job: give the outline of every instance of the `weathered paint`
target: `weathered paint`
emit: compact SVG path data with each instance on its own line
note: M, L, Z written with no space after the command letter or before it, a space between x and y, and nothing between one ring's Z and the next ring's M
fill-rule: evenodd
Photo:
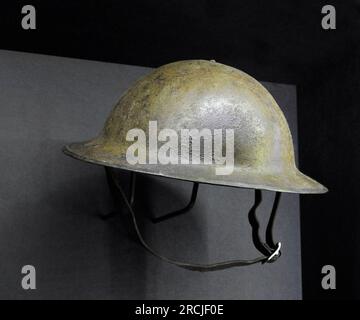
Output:
M158 68L135 83L121 98L107 119L103 130L97 138L86 142L70 144L64 147L64 152L71 156L85 161L107 166L179 179L221 185L300 193L322 193L328 191L325 187L300 172L295 165L293 143L291 134L286 120L279 106L269 92L256 80L240 70L213 61L197 60L189 60L171 63ZM149 121L158 121L158 129L169 128L178 131L186 128L233 129L235 134L234 159L235 169L231 175L215 175L215 165L178 165L144 164L130 165L126 160L126 151L132 142L126 141L126 133L133 128L139 128L147 132Z

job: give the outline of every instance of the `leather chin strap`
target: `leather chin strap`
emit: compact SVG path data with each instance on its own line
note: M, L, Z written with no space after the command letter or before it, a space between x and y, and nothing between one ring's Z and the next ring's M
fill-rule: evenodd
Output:
M255 211L261 200L261 190L255 190L255 203L249 213L249 218L253 233L253 240L256 247L263 255L253 259L247 260L230 260L222 262L218 262L209 264L200 264L184 262L168 258L154 251L146 242L142 235L138 225L135 213L123 189L116 178L111 171L111 177L130 213L137 236L141 244L149 253L166 262L188 270L204 272L220 270L235 267L246 266L258 263L270 263L276 261L280 256L281 243L279 241L276 245L272 239L272 228L277 208L280 198L280 192L277 192L274 201L273 207L266 231L266 237L267 243L262 243L258 235L259 224L258 223L255 216Z

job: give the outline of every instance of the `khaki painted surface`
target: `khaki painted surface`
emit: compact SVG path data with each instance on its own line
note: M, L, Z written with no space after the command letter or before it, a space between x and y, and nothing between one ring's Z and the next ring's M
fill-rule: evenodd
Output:
M328 191L325 187L302 173L296 168L292 137L286 120L279 106L269 92L256 80L240 70L213 61L197 60L173 62L157 69L139 80L123 95L110 114L100 135L94 139L86 142L70 144L64 148L64 153L79 159L102 165L151 174L204 183L298 193L322 193ZM128 131L136 127L148 133L149 121L157 120L159 130L166 128L175 130L180 137L180 129L234 129L234 157L235 169L231 175L217 175L215 170L218 165L195 165L129 164L126 158L126 151L133 142L125 140Z

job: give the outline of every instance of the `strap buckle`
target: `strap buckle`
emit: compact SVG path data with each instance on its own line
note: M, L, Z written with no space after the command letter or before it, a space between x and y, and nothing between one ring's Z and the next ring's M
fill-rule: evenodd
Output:
M281 242L279 242L275 245L277 246L276 248L271 255L267 258L266 262L269 263L275 262L281 255L281 250L280 252L281 246Z

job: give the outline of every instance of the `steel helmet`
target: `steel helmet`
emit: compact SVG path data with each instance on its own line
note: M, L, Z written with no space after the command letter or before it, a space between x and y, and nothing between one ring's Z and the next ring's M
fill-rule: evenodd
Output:
M299 171L296 167L292 137L286 120L279 106L269 92L256 80L240 70L213 61L197 60L189 60L171 63L158 68L139 80L125 92L110 114L101 133L94 139L84 142L68 144L63 150L66 154L78 159L112 168L118 168L131 171L185 180L194 182L193 196L196 196L198 183L205 183L236 187L252 188L256 190L256 199L259 200L259 190L263 189L280 192L303 193L323 193L328 190L322 185ZM176 132L186 129L199 128L207 128L211 130L223 129L234 129L234 168L232 174L222 175L216 174L217 164L170 164L128 163L127 151L132 142L127 140L127 133L135 127L148 133L150 121L156 121L158 130L170 128ZM188 269L204 271L221 269L226 267L246 265L258 262L273 262L280 254L280 245L272 243L262 245L259 249L265 255L251 260L238 260L208 265L197 265L171 260L158 254L147 245L138 228L133 210L131 201L127 199L118 182L114 181L133 217L136 231L142 244L148 251L166 261ZM191 152L202 155L202 149L197 146ZM279 200L278 195L273 206L276 207Z
M69 155L82 160L112 167L186 180L237 187L244 187L285 192L306 193L326 193L326 188L300 172L295 165L292 137L286 120L280 108L269 92L256 80L242 71L216 62L200 60L191 60L172 63L162 66L138 81L124 94L111 113L106 122L103 130L98 137L89 141L67 145L63 151ZM234 172L229 175L216 175L214 166L204 165L179 165L129 164L126 158L126 150L132 143L126 140L127 132L133 128L139 128L148 131L149 121L157 120L158 130L169 128L179 131L184 128L208 128L212 130L220 128L234 128Z

